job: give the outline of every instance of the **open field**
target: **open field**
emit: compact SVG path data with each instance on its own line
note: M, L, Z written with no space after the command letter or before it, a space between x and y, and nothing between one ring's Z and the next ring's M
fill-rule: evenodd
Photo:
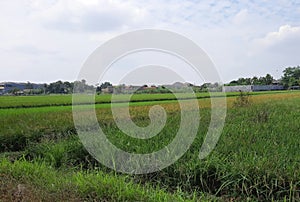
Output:
M35 107L58 106L68 106L72 105L72 95L42 95L40 96L0 96L0 109L9 108L22 108ZM166 93L164 94L134 94L132 98L131 97L131 102L156 101L169 100L176 100L175 95ZM97 95L95 98L95 103L97 104L110 103L111 99L111 94L106 94L102 95ZM286 93L286 91L270 91L268 92L252 92L251 95L269 94L280 93ZM196 93L196 97L200 99L201 98L208 98L210 97L209 93ZM127 95L116 95L117 101L121 102L127 99ZM179 97L183 99L188 99L192 96L181 93L178 93ZM236 96L240 93L237 92L226 93L226 97ZM223 93L214 93L214 96L223 96ZM85 103L84 98L81 103Z
M48 201L54 200L69 201L95 200L109 201L113 200L142 201L247 201L296 201L300 200L300 142L299 138L300 124L300 91L287 91L282 92L254 93L249 97L250 105L240 106L235 105L238 93L228 94L227 101L228 108L226 122L220 139L214 151L205 159L199 161L198 154L210 122L210 99L206 98L209 94L198 94L201 120L196 139L188 151L173 165L161 171L150 174L140 175L125 175L117 173L96 162L85 149L77 136L72 117L71 96L4 97L0 97L0 173L0 199L11 200L23 198L28 201L42 199ZM133 120L137 125L146 126L149 122L148 112L150 107L155 104L159 104L165 108L168 116L166 125L158 135L148 140L135 139L128 136L118 129L112 117L110 109L110 95L96 96L96 113L101 127L111 142L120 148L130 152L141 153L147 153L161 149L171 141L176 133L180 122L180 110L177 101L169 94L154 94L152 95L135 95L135 102L131 103L130 111ZM124 103L115 103L121 107ZM141 100L146 102L136 102Z

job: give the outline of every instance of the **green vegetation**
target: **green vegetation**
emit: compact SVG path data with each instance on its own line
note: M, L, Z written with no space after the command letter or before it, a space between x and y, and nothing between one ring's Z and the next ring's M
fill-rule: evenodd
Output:
M271 85L274 79L270 74L266 74L266 76L264 77L259 77L259 78L255 76L251 78L239 78L238 80L234 80L232 81L228 84L226 85L233 85L231 86L238 85Z
M65 106L72 105L72 95L53 95L49 96L20 96L16 97L12 96L0 96L0 108L15 108L34 107L57 106ZM132 98L131 97L131 102L150 101L174 100L176 100L175 96L169 93L167 94L134 94ZM95 98L95 103L98 104L106 103L110 103L112 95L110 94L105 94L103 95L97 95ZM123 102L128 99L128 95L115 95L116 100L119 102ZM195 95L199 98L205 98L209 97L209 93L200 93ZM180 98L186 99L191 98L191 95L183 94L179 94ZM82 99L82 103L86 103L84 96Z
M249 93L247 91L246 93L241 91L240 92L239 96L236 99L234 103L234 106L237 107L242 107L249 106L251 104L250 97Z
M163 170L151 174L137 175L124 175L113 171L99 164L85 149L78 138L73 124L71 106L56 106L50 107L53 103L69 105L71 100L69 96L10 97L16 100L7 101L8 97L0 97L1 106L22 106L22 100L38 98L37 102L27 103L32 108L22 108L0 109L0 179L0 198L10 200L24 186L27 194L20 196L34 200L52 200L57 199L63 201L101 200L130 201L210 201L214 200L219 201L258 201L295 201L300 200L300 157L299 152L300 92L294 91L249 94L251 105L245 104L237 106L242 98L238 93L228 95L228 109L225 126L221 137L214 151L205 159L199 161L198 154L210 122L210 98L199 99L201 121L197 137L188 151L173 165ZM148 140L143 140L131 138L118 129L112 117L109 104L96 104L96 111L100 126L113 144L120 148L130 152L145 153L161 149L171 141L176 133L180 122L180 109L176 101L153 101L156 95L154 94L145 99L146 95L136 95L136 99L153 100L148 102L135 102L131 104L130 110L133 121L138 125L144 126L149 124L148 112L152 104L159 104L165 108L168 118L166 125L158 135ZM95 99L110 101L110 96L106 95ZM48 107L37 107L42 103ZM121 108L123 103L117 103Z
M284 74L282 78L282 82L283 84L286 88L290 88L294 86L300 86L300 66L296 66L298 67L290 67L286 68L283 72Z
M46 96L42 95L40 96L0 96L0 109L11 108L24 108L37 107L58 106L72 106L72 95L48 95ZM130 102L138 102L157 101L176 100L175 95L168 93L162 94L134 94L131 98ZM103 95L99 95L95 96L95 103L98 104L111 103L111 94L105 94ZM250 95L270 94L281 93L286 93L286 91L270 91L268 92L251 92ZM128 95L124 95L120 94L115 96L117 102L124 102L127 98ZM205 98L209 98L211 94L207 93L197 93L195 94L198 99ZM191 95L183 93L179 93L179 98L184 99L188 99L192 97ZM237 96L240 94L237 92L231 92L226 93L226 97ZM223 93L218 92L214 92L212 96L223 96ZM86 103L84 96L82 99L82 104Z
M0 195L2 200L11 201L68 201L96 201L167 201L184 201L185 194L179 190L175 193L171 194L158 187L156 188L146 185L141 186L133 182L129 177L109 175L98 169L90 170L73 171L65 170L57 170L44 163L31 163L21 160L12 163L4 159L0 161L1 178L3 179L0 183ZM191 196L189 201L196 201L195 196ZM203 196L201 200L206 200Z
M295 89L293 88L299 89L300 83L300 66L297 66L293 67L288 67L284 69L283 74L280 80L274 82L277 84L280 84L284 86L285 89ZM231 86L240 85L269 85L273 84L274 79L270 74L266 74L266 76L262 77L253 76L252 78L240 78L236 80L231 81L229 84L224 84L227 85Z

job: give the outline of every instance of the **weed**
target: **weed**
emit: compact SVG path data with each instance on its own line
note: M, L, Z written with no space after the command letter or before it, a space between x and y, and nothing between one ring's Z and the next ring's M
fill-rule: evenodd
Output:
M239 94L236 98L235 102L232 104L236 107L243 107L250 106L251 103L250 96L249 92L244 92L240 90L239 92L240 92Z

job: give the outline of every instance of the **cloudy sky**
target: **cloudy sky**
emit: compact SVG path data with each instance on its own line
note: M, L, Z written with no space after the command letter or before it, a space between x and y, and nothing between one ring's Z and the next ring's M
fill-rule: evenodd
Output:
M130 31L148 28L163 29L173 31L183 35L195 41L209 56L215 64L224 82L242 77L263 76L268 72L278 79L282 74L284 67L300 65L300 0L253 0L249 1L223 0L206 0L200 1L166 0L138 1L82 0L0 0L0 81L16 81L49 82L60 80L67 80L72 81L76 79L82 65L89 55L104 42L120 34Z

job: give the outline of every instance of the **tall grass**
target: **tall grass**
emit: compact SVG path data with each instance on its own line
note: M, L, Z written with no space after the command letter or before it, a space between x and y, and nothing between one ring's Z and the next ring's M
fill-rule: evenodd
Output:
M9 187L5 190L0 189L0 196L9 200L23 201L24 199L29 201L36 200L49 201L53 200L72 201L154 201L196 201L195 195L188 195L183 193L179 190L172 194L168 193L163 189L159 187L152 187L148 185L140 185L135 183L129 178L125 176L117 176L105 174L100 170L96 169L92 171L74 171L56 170L43 163L30 163L22 160L12 163L4 159L0 161L1 178L8 180L7 183L17 179L16 187ZM23 187L23 193L17 194L19 187ZM200 197L201 201L208 201L209 197ZM5 185L3 181L0 182L1 187Z

